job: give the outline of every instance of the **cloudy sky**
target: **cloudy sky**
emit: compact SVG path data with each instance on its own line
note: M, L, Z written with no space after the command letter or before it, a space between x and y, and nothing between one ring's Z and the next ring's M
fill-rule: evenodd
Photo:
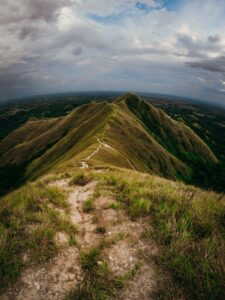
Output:
M225 105L225 0L64 0L0 0L0 101L10 98L38 94L72 91L97 90L128 90L170 94L202 99Z

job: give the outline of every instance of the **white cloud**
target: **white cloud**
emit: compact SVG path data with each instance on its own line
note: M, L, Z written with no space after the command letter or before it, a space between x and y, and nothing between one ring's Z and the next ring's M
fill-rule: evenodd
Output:
M39 88L39 93L48 89L53 91L58 82L69 89L81 87L89 89L95 85L99 89L106 89L105 79L114 89L124 89L134 86L138 89L154 89L158 88L158 92L175 93L191 93L203 97L212 97L204 88L210 83L218 91L218 82L225 82L224 73L225 41L224 34L225 26L224 22L225 4L224 0L218 0L217 5L211 0L206 0L203 5L201 0L184 1L179 11L168 11L165 7L160 9L152 9L149 13L135 7L137 1L129 0L36 0L22 0L18 2L11 0L1 0L0 7L0 78L6 77L16 86L20 86L19 94L23 92L21 86L24 81L24 92L31 87L29 94ZM153 8L157 6L157 1L149 0L144 0L139 2ZM33 69L37 70L36 77L22 73ZM216 66L217 71L213 75L215 80L208 80L209 74ZM9 98L11 94L11 90L4 87L4 97ZM21 72L21 79L11 75L16 71ZM74 77L79 84L75 86L71 83ZM48 87L43 79L48 77ZM116 87L117 79L120 86ZM32 81L32 85L25 84ZM99 16L94 19L93 15Z

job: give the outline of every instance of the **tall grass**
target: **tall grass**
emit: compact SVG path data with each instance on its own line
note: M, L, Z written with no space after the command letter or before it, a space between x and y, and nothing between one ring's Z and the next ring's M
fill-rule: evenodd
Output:
M40 262L48 259L57 252L57 247L54 239L56 231L65 231L70 237L74 236L75 230L66 214L62 215L56 208L61 208L67 210L69 209L66 200L66 196L59 188L47 186L42 182L35 182L37 183L28 184L20 189L8 195L0 200L0 287L5 285L19 276L21 268L28 262L24 260L25 255L29 262Z
M83 186L87 184L88 182L89 184L90 179L88 177L85 173L86 172L79 170L81 171L78 171L73 175L71 181L70 179L69 185L73 186L74 185L78 185Z
M107 190L114 191L117 200L121 202L126 209L129 215L134 219L143 216L149 216L150 225L153 229L150 236L158 240L162 247L162 256L158 258L158 262L170 271L175 283L179 285L185 294L192 299L218 299L225 299L225 232L224 228L225 224L225 198L221 195L212 192L202 191L194 187L185 185L178 182L174 182L151 176L143 175L134 172L124 171L109 171L100 179Z

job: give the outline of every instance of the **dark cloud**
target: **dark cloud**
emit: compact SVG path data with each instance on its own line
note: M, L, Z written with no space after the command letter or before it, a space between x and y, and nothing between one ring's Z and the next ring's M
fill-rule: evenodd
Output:
M208 58L208 52L221 52L222 48L220 43L221 39L218 35L208 37L207 40L202 40L199 38L195 38L190 35L181 33L180 32L177 36L177 45L185 49L186 53L185 57L186 56L191 57Z
M30 13L29 17L31 20L34 19L38 19L42 18L47 22L51 21L52 20L56 17L59 10L59 9L63 7L71 4L71 1L69 0L57 0L59 1L53 0L29 0L29 9Z
M74 56L78 56L82 54L83 50L84 49L80 46L74 49L73 50L72 52Z
M225 73L225 56L220 56L220 57L209 59L205 59L200 61L194 62L187 62L186 64L191 67L194 68L202 69L207 71L214 72Z
M1 0L0 7L0 24L10 25L17 24L21 23L25 21L29 26L29 21L41 20L45 20L47 22L54 21L58 15L61 8L66 6L70 6L72 2L71 0L22 0L18 1L12 0Z
M208 38L208 42L213 43L218 43L222 40L221 39L219 35L210 35Z
M32 89L33 83L33 77L34 79L36 72L37 74L37 70L29 70L23 71L19 68L18 71L14 71L12 67L11 69L7 70L6 69L4 73L0 73L0 87L1 85L0 101L3 100L7 99L12 97L12 98L20 96L20 92L22 91L26 91L28 89Z
M22 40L28 37L32 39L33 39L37 38L40 32L40 31L37 27L31 26L27 26L21 29L23 30L20 31L18 36L20 40Z

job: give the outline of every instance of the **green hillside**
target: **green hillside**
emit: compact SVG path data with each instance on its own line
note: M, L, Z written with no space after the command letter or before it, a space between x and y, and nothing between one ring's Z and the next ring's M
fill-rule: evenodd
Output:
M95 164L102 165L107 164L129 168L158 175L172 179L180 179L190 182L198 170L216 164L218 160L207 145L188 127L182 123L172 119L161 110L154 107L134 94L126 94L113 103L104 102L87 104L79 107L64 117L40 120L30 120L7 136L0 144L0 173L4 175L6 182L8 173L13 173L21 178L35 178L65 162L72 164L79 165L88 158L88 164Z
M207 144L186 125L173 119L164 112L133 94L129 93L113 102L94 102L77 107L65 116L41 119L30 119L3 139L0 144L0 193L7 195L0 197L0 299L17 299L17 294L22 299L59 299L76 300L139 299L170 300L177 299L220 300L224 299L225 249L224 236L224 219L225 213L224 194L203 190L189 184L202 185L209 181L219 161Z

